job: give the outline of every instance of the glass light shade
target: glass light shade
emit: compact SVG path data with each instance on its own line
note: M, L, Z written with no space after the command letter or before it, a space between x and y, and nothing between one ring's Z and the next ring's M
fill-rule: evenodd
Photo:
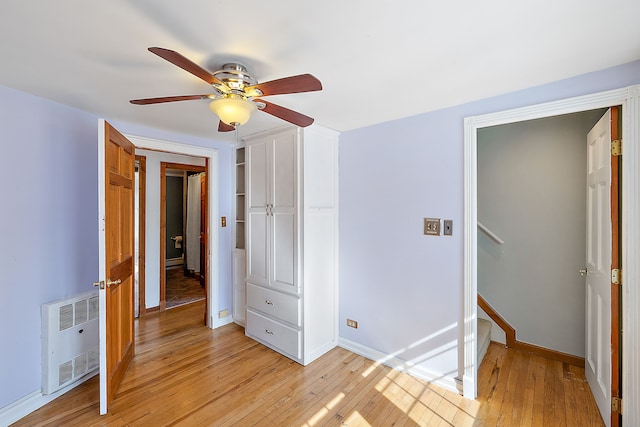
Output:
M214 99L209 105L210 110L218 116L221 121L229 125L236 126L242 125L248 121L252 113L257 109L256 104L248 100L238 97L226 97L222 98Z

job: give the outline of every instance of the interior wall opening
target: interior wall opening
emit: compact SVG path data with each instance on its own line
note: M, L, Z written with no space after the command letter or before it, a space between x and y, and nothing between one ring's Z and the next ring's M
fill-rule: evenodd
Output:
M206 269L205 257L200 243L205 237L204 220L206 216L206 207L203 201L207 196L203 184L206 178L205 168L186 165L180 168L163 163L164 179L165 180L164 191L165 230L163 234L164 250L160 255L164 256L165 266L164 270L165 308L168 309L206 299L205 285Z
M477 242L478 292L490 305L516 329L518 340L558 352L584 358L585 296L584 277L579 274L585 265L586 227L586 205L587 133L607 109L597 109L582 112L513 123L479 129L477 138L478 178L478 221L501 239L501 244L479 229ZM506 344L505 333L494 323L491 332L491 340ZM491 319L479 308L477 317Z

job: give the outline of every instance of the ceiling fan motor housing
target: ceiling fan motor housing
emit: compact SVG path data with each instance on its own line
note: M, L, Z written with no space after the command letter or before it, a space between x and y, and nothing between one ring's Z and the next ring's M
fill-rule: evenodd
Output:
M263 95L256 87L251 91L256 93L249 94L245 92L245 87L253 86L258 83L256 79L248 73L247 69L244 65L236 63L227 63L223 65L222 69L213 73L213 75L227 86L226 88L219 85L214 85L217 89L224 93L229 93L229 88L233 94L253 97Z

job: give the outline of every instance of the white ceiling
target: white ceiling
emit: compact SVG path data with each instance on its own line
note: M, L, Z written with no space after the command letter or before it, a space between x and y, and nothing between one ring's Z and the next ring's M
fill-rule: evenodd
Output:
M270 96L267 100L316 118L316 123L344 131L468 102L640 59L640 0L472 0L450 1L416 0L243 0L118 0L98 1L76 0L3 0L0 17L0 85L12 87L98 114L102 117L211 138L234 140L234 133L218 134L217 119L203 100L144 106L130 105L128 99L208 93L210 88L201 80L147 51L148 47L157 46L175 50L212 72L226 62L242 62L260 82L308 72L323 81L323 92ZM280 120L258 111L240 130L240 136L285 124Z

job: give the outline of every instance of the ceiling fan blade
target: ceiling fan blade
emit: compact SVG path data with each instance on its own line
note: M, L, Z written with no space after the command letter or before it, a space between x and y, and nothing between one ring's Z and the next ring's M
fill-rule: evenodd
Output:
M262 92L262 96L306 92L322 90L322 85L320 81L311 74L303 74L301 75L293 76L261 83L247 88L247 91L256 88Z
M265 101L261 99L257 99L254 101L265 104L265 106L262 111L289 122L300 127L306 127L310 125L314 122L314 119L305 115L278 105Z
M170 102L191 100L202 99L208 99L210 95L186 95L182 96L174 96L166 97L150 98L130 100L130 103L138 105L144 105L162 103Z
M236 128L221 121L220 120L218 128L218 132L225 132L234 131L235 129Z
M219 80L210 73L184 56L172 50L158 47L151 47L147 49L153 53L168 61L190 73L200 78L210 84L224 84Z

